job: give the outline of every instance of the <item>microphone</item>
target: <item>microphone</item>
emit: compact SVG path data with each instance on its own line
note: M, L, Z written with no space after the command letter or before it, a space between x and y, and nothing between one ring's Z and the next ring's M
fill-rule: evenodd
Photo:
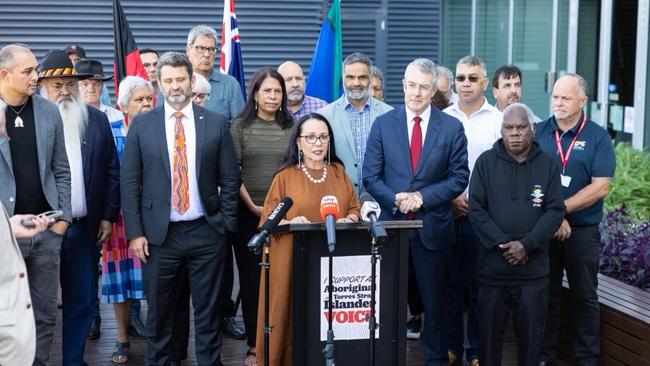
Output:
M253 236L247 245L248 250L256 254L260 254L260 247L265 243L266 243L271 230L276 227L294 203L290 197L285 197L271 213L260 229L259 233Z
M362 192L360 196L360 201L362 202L361 213L362 220L370 222L369 231L374 241L378 243L383 242L387 240L387 234L385 229L382 224L378 222L378 218L381 214L381 210L379 205L370 194L366 192Z
M328 196L324 196L321 200L320 211L322 219L325 220L326 229L328 246L330 253L334 251L336 240L335 228L336 224L335 223L339 216L339 205L337 200L335 196L330 195Z

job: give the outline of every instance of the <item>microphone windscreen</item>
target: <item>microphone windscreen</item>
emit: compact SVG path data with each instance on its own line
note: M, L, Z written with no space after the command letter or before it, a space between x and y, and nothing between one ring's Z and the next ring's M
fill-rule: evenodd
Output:
M289 197L285 197L276 207L271 213L267 219L264 223L261 229L269 231L275 227L284 217L289 209L292 207L293 203L292 199Z
M320 212L322 219L325 220L328 215L332 215L336 219L338 219L340 215L339 210L339 205L336 197L331 195L325 196L321 198Z
M370 214L374 213L378 219L379 215L380 217L381 211L380 207L378 203L373 201L365 201L362 205L360 213L363 221L370 221Z

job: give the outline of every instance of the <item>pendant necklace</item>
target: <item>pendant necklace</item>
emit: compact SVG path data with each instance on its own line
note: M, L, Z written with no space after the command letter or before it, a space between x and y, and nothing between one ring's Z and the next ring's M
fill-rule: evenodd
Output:
M19 115L23 110L26 107L27 103L25 103L19 111L16 111L12 106L8 105L7 105L16 115L16 117L14 121L14 126L15 128L19 128L24 127L24 122L22 118Z

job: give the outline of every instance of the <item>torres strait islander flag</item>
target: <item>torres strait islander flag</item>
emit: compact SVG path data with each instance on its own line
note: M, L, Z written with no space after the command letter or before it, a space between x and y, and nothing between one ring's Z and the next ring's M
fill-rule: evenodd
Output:
M139 52L137 46L122 8L120 4L119 0L113 0L114 29L115 51L114 71L115 93L115 100L117 100L119 83L123 80L125 76L138 76L148 81L147 73L141 61Z
M340 10L340 0L333 0L331 7L326 17L323 21L319 36L312 59L311 68L307 81L305 94L310 96L319 98L330 103L339 98L342 92L341 86L342 72L342 34Z
M222 27L221 54L220 55L220 72L235 77L239 82L244 99L246 95L245 80L238 29L236 13L234 4L234 0L224 0L224 5Z

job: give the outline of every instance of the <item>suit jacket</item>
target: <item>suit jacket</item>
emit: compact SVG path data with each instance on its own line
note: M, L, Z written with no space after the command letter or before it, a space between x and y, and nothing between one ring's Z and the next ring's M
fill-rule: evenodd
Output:
M150 244L161 245L165 239L169 222L171 206L171 177L168 150L165 132L164 105L135 117L129 128L124 149L121 170L121 198L127 237L130 240L140 236L145 236ZM199 193L205 216L209 224L220 233L236 230L236 218L239 190L241 184L239 168L227 122L224 117L194 104L193 108L196 133L196 170Z
M44 98L37 95L32 95L35 125L36 143L38 154L39 170L43 191L49 205L55 210L59 210L63 212L62 220L71 221L71 179L65 145L62 120L57 106ZM0 138L0 188L0 200L5 206L9 215L13 215L15 206L16 187L13 172L12 158L7 138Z
M119 160L109 121L105 113L92 107L88 106L89 118L81 146L83 173L86 198L87 215L90 234L95 235L98 231L100 220L115 221L119 213L120 203L119 178Z
M360 167L357 166L357 156L354 138L345 107L347 103L347 98L344 94L342 97L324 107L317 112L321 114L330 122L334 135L335 147L337 156L342 160L345 166L346 173L354 186L358 195L362 188L358 186ZM370 97L370 118L371 127L377 117L393 109L392 107L376 99Z
M35 356L36 336L35 323L32 306L27 307L31 302L26 266L17 243L10 229L9 218L3 205L0 202L0 365L31 365Z
M429 249L442 249L454 242L454 231L451 201L463 192L468 184L469 174L467 159L467 141L461 122L454 118L432 107L421 156L414 174L411 168L410 154L405 106L401 106L377 118L370 131L363 167L363 182L366 189L381 205L381 220L402 220L407 218L394 206L395 196L398 192L412 192L419 191L422 195L424 204L416 214L416 219L423 220L423 227L417 231L423 245Z

